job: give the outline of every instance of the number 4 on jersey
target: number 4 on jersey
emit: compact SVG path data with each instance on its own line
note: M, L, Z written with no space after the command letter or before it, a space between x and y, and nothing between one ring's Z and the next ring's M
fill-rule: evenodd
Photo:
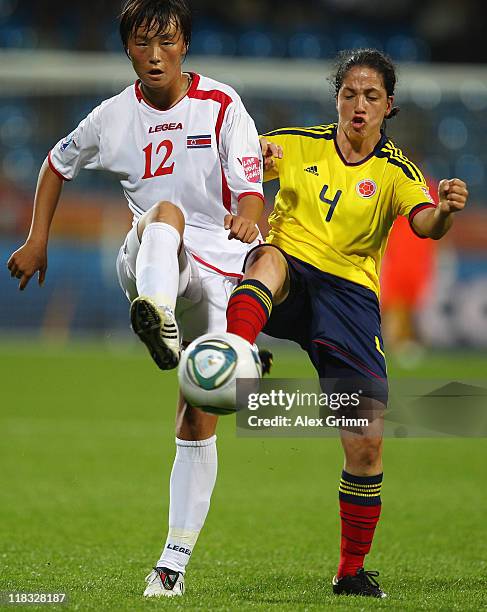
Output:
M143 179L153 178L157 176L161 176L173 173L175 162L168 166L165 165L173 151L173 143L169 140L164 140L157 146L156 155L158 155L163 147L166 149L165 156L159 166L153 174L152 171L152 166L153 146L152 142L143 149L145 153L145 172L142 178Z
M319 196L321 201L330 206L327 215L325 219L326 222L330 222L336 207L343 191L339 190L337 191L333 199L330 199L325 197L329 187L328 185L324 185Z

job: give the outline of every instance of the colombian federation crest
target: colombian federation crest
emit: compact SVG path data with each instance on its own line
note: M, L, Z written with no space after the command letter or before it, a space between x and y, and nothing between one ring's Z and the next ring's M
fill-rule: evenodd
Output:
M363 179L357 183L356 187L356 191L359 196L366 199L370 198L376 194L377 190L377 186L375 182L371 179Z

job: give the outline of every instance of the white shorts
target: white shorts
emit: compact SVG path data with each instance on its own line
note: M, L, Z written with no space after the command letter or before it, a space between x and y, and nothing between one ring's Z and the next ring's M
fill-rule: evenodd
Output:
M188 342L206 333L226 331L226 310L229 298L238 281L238 277L229 277L213 271L195 260L194 256L183 246L178 258L180 271L178 295L176 307L176 317L180 326L181 338ZM116 264L119 282L122 289L131 303L138 295L136 285L136 260L140 246L136 225L128 233L124 242L119 251Z

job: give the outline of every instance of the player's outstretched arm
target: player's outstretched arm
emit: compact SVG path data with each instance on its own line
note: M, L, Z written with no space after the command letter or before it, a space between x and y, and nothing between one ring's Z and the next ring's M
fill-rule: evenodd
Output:
M258 237L259 230L256 224L259 221L263 211L264 203L260 197L253 195L248 195L241 198L239 202L237 215L227 214L224 219L224 228L230 231L227 239L234 239L239 240L245 243L251 243Z
M438 186L439 204L435 209L431 208L421 211L416 215L412 221L415 230L422 236L428 237L436 240L441 238L448 232L452 225L453 221L453 214L464 209L468 198L468 190L465 182L457 178L452 179L443 179Z
M47 267L47 248L51 223L62 191L63 180L52 171L46 158L40 170L34 203L33 213L30 231L25 243L9 257L7 265L12 277L20 279L19 289L23 291L32 277L38 271L39 286L44 283Z

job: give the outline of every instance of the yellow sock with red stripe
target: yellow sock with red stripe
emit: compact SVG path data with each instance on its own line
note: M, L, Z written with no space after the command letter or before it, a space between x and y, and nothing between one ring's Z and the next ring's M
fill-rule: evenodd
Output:
M240 336L252 344L254 344L257 337L267 322L272 310L272 293L263 283L255 279L243 280L233 291L227 306L227 331Z
M358 569L362 568L365 556L370 550L376 527L381 511L381 490L383 474L363 477L355 476L343 471L339 489L339 499L341 523L341 536L340 559L337 574L338 578L348 575L355 575Z

